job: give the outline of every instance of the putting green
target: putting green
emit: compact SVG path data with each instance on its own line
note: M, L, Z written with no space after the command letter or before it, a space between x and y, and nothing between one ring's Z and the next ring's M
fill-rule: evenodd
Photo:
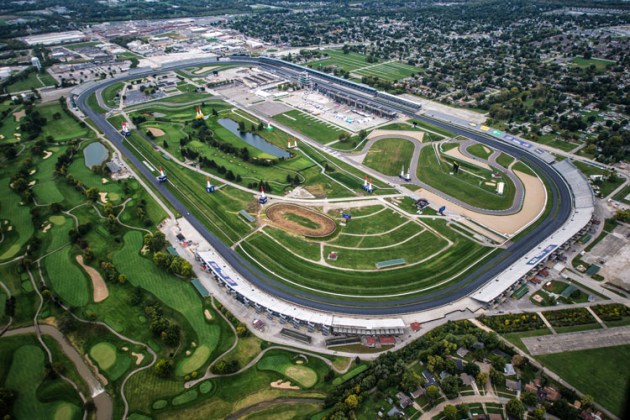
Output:
M77 414L79 413L79 409L76 405L65 402L61 402L56 408L54 416L54 420L64 420L76 418Z
M318 378L315 371L308 367L297 365L287 367L284 371L284 375L292 379L300 384L305 388L309 388L316 384Z
M177 367L177 375L182 376L188 374L202 367L205 363L209 357L211 352L209 346L201 345L188 357L180 362Z
M106 342L102 342L95 345L91 348L89 353L91 358L99 365L100 369L104 370L108 369L114 365L116 361L116 349L114 345Z
M66 218L62 216L56 215L58 216L51 216L49 219L53 224L61 226L61 225L65 224L66 220Z
M168 401L162 399L156 401L152 404L152 408L156 410L162 409L166 407L168 405Z

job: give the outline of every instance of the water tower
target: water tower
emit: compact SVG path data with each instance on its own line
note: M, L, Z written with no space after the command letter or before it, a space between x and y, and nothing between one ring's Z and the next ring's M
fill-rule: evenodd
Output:
M42 66L40 61L38 57L32 57L31 60L32 65L36 67L38 72L39 72L42 70Z

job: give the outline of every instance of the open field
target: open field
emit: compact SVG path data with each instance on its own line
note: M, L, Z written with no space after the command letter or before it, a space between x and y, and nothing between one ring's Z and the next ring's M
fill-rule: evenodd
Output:
M414 145L411 141L403 139L392 138L390 139L383 139L378 141L373 144L363 162L363 164L380 172L385 175L394 176L400 174L401 167L405 167L406 171L410 167L412 154L414 149Z
M12 84L7 86L7 90L9 93L13 93L25 91L29 91L34 88L37 89L48 86L54 86L57 82L45 71L40 73L36 72L31 72L26 79L18 81Z
M538 143L542 144L562 150L566 152L570 151L577 147L579 144L569 142L559 139L557 135L551 134L547 134L537 138L535 141Z
M493 210L507 209L511 206L514 199L515 187L507 177L498 178L491 178L492 171L481 169L461 161L459 173L452 175L452 164L438 154L433 147L425 147L421 151L417 177L442 192L476 207ZM505 187L503 195L496 194L495 187L488 187L485 183L491 181L495 183L501 181L505 183ZM465 171L475 171L470 173Z
M592 66L594 66L597 72L602 72L608 67L615 64L614 61L602 59L594 58L587 59L582 57L575 57L570 61L574 64L579 67L586 68Z
M630 345L568 352L539 356L535 357L548 368L559 375L582 392L592 395L596 401L616 414L622 416L623 405L628 394L628 385L630 378L630 372L625 368L620 371L620 367L627 366L627 361L630 357Z
M339 50L327 50L323 52L329 56L326 58L308 63L309 67L319 70L327 66L331 66L363 76L370 76L389 81L395 81L422 72L423 69L399 62L393 61L383 62L381 59L374 63L368 63L366 55L352 52L345 54Z
M345 131L321 120L315 117L298 110L294 110L273 116L273 119L290 128L297 131L306 136L322 144L326 144L339 139L340 135L345 133Z

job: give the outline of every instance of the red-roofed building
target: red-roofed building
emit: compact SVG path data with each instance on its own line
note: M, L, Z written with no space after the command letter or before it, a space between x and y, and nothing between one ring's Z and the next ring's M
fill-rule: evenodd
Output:
M416 322L414 322L410 324L412 331L416 332L420 330L421 328L421 327L420 323Z
M394 337L392 336L383 336L379 338L381 346L382 345L395 345L396 342Z
M366 339L366 346L371 347L375 347L376 343L376 341L375 337L369 336Z

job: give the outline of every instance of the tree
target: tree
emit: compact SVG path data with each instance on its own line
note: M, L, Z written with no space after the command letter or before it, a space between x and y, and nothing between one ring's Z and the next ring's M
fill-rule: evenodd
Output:
M581 398L582 405L585 407L591 407L594 401L594 399L591 395L587 394L583 394Z
M85 194L88 200L95 202L98 200L99 196L99 192L97 188L88 188L90 189L86 190Z
M486 384L489 376L487 372L482 372L478 374L475 379L476 382L479 387L485 387Z
M401 383L401 387L404 391L409 392L415 391L422 383L422 377L412 370L406 370L403 375Z
M357 407L359 403L358 398L355 394L350 394L344 401L346 406L349 410L353 410Z
M443 413L443 417L447 419L448 420L459 420L459 417L457 408L453 405L448 404L444 408Z
M518 419L522 419L525 411L525 408L522 402L518 398L514 398L507 402L506 411L509 417Z
M156 363L154 367L154 369L157 375L161 378L167 378L171 375L172 369L172 363L169 361L165 359L159 359Z
M544 407L542 406L537 406L531 413L531 417L536 420L544 420L546 412Z
M475 377L480 373L480 369L478 365L475 363L467 363L464 367L464 372L473 377Z
M144 245L147 246L150 251L154 253L161 250L166 246L167 242L164 234L158 230L152 234L153 235L149 234L145 235L144 240Z
M443 391L447 398L452 399L456 398L459 394L459 383L460 379L456 376L448 376L442 380L441 385Z
M439 398L440 394L439 390L436 385L431 385L426 388L426 392L425 393L428 399L432 402Z
M6 388L0 388L0 418L11 418L13 405L17 397L17 393L13 390Z
M529 392L526 392L521 395L521 398L524 404L531 407L535 406L538 402L537 396L533 393Z

